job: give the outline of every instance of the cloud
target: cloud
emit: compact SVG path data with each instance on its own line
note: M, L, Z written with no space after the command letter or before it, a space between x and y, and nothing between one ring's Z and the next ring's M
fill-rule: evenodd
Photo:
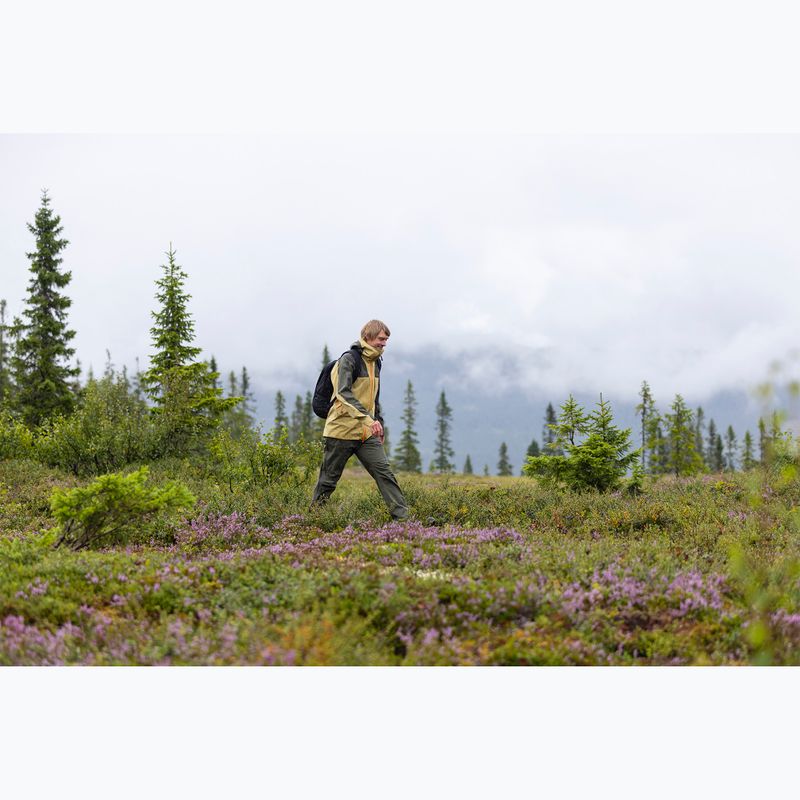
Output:
M800 238L793 220L800 196L800 160L796 136L306 136L4 137L0 149L7 184L0 206L4 296L17 314L24 294L30 237L24 225L33 218L41 188L47 185L70 242L64 265L73 272L71 318L81 359L99 368L109 347L117 364L148 359L154 283L170 241L188 274L199 344L227 370L246 365L262 389L300 388L317 368L324 343L337 352L349 346L366 318L384 318L394 331L390 345L410 357L434 346L447 353L464 381L480 381L479 361L502 366L506 381L527 390L608 392L629 396L645 378L662 396L680 391L704 394L760 380L766 364L799 340L794 303L798 293Z

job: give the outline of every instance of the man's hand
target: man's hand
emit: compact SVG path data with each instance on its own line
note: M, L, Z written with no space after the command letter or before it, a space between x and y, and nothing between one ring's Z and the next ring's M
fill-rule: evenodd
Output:
M384 430L382 425L379 421L375 421L372 425L371 430L373 435L377 437L381 443L383 443L384 435Z

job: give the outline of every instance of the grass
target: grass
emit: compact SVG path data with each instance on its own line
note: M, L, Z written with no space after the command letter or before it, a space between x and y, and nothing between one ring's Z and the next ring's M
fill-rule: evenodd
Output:
M371 480L360 470L348 470L329 506L309 511L310 485L233 488L216 481L203 465L180 462L150 465L155 480L180 478L200 500L190 515L178 524L99 551L65 552L51 547L49 497L54 487L81 485L85 482L28 461L4 461L0 471L0 664L319 664L323 665L548 664L800 664L800 537L798 533L799 486L795 478L758 472L646 483L644 494L572 494L543 489L527 478L400 476L413 516L407 524L392 523Z

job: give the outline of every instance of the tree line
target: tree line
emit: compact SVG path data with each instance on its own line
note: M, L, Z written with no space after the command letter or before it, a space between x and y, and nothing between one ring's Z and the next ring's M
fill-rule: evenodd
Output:
M45 190L33 223L27 226L35 240L35 249L27 254L31 272L23 314L8 322L6 299L0 299L0 415L51 436L60 423L105 393L104 413L109 414L111 394L120 419L148 417L158 420L158 433L148 430L151 456L176 455L189 452L219 425L236 437L256 426L256 405L247 368L229 372L224 389L214 355L207 361L199 359L200 348L194 346L194 324L188 309L189 294L185 290L186 273L178 264L171 244L156 287L156 303L151 331L153 354L149 368L128 378L126 367L117 375L109 353L103 377L96 379L91 370L81 385L79 360L72 366L74 331L68 327L67 314L72 302L65 292L72 274L62 269L62 252L67 246L60 217L54 214ZM766 462L773 443L786 437L777 411L768 422L759 419L757 442L748 429L740 440L730 424L723 434L701 408L692 411L678 394L666 413L659 412L647 381L643 381L636 408L640 446L637 452L641 472L654 476L745 470ZM565 456L564 431L572 431L569 445L575 448L574 433L588 420L570 395L558 417L551 402L546 407L540 443L535 437L528 447L522 471L542 457ZM291 410L282 391L276 393L272 431L292 444L320 439L325 422L313 416L311 391L295 396ZM395 470L410 473L424 472L417 428L417 400L412 380L407 381L403 397L401 435L392 449L387 430L385 446ZM427 471L441 474L456 473L452 440L452 410L443 389L436 404L434 454ZM496 473L501 476L514 474L506 441L499 445ZM460 472L474 474L469 453ZM331 360L327 344L322 350L322 367ZM601 416L610 412L601 402ZM482 473L489 475L488 463Z

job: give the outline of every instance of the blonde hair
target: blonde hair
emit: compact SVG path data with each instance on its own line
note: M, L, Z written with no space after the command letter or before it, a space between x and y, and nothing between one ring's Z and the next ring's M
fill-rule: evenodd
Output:
M379 320L373 319L366 323L361 330L361 338L365 340L372 339L379 335L382 331L386 333L387 337L391 335L389 330L385 323Z

